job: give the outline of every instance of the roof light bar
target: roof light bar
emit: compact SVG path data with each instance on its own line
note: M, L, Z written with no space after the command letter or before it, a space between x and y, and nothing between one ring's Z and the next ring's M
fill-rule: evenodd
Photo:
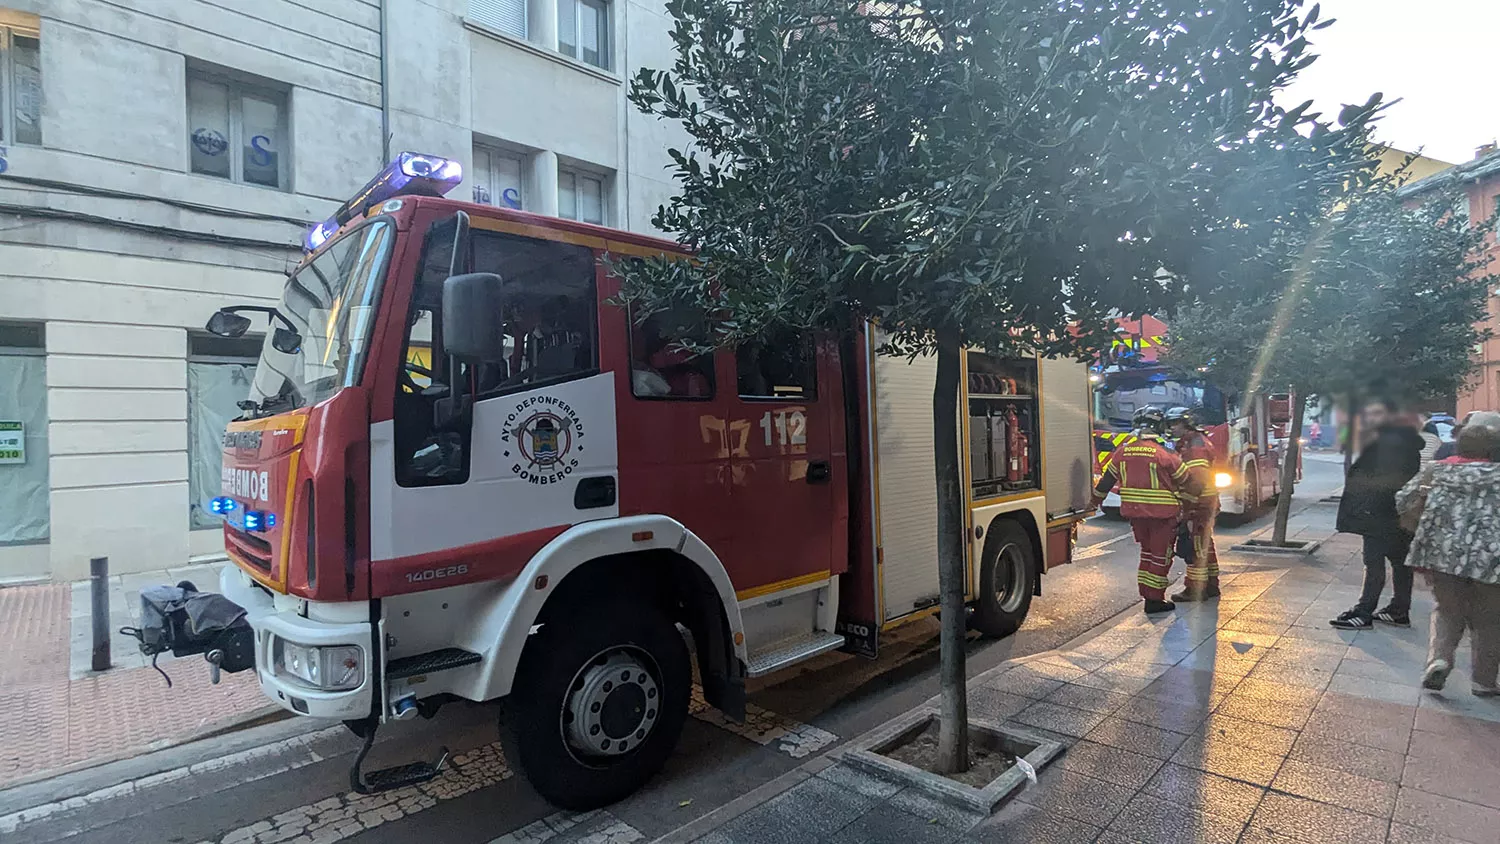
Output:
M463 180L462 168L460 162L436 156L403 151L356 194L342 205L333 216L313 227L304 237L304 246L307 252L314 251L345 223L363 214L371 208L394 197L408 195L443 196Z

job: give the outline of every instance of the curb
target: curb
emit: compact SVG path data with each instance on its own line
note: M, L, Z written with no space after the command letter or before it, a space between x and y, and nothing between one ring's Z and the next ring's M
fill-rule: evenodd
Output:
M234 750L257 746L279 739L327 728L328 722L300 717L294 727L284 723L296 717L277 705L270 704L245 713L242 717L143 749L138 748L76 763L62 768L39 772L0 786L0 816L42 804L71 798L215 757Z

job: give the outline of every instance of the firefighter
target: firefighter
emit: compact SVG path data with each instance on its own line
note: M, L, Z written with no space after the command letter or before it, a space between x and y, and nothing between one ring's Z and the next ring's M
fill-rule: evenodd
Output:
M1140 548L1138 583L1146 614L1172 611L1176 606L1165 597L1173 545L1181 513L1180 490L1196 495L1201 491L1180 459L1163 445L1161 437L1164 414L1159 408L1145 407L1136 413L1133 422L1137 429L1135 440L1118 448L1095 489L1093 504L1096 508L1116 485L1120 487L1121 515L1130 521Z
M1176 444L1176 451L1198 492L1195 496L1185 488L1179 492L1184 508L1185 523L1191 543L1190 554L1184 556L1187 566L1183 590L1171 596L1174 602L1205 600L1220 596L1218 564L1213 532L1218 509L1217 488L1213 481L1215 471L1213 446L1197 424L1191 408L1175 407L1166 412L1164 419L1168 432Z

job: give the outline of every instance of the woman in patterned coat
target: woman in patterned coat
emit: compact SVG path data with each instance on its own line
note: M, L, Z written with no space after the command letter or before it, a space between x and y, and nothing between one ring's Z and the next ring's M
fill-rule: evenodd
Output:
M1406 523L1417 522L1407 565L1426 572L1436 600L1430 636L1429 659L1421 684L1427 689L1441 690L1453 668L1455 651L1466 627L1471 633L1473 656L1472 690L1476 696L1500 696L1496 675L1500 672L1500 463L1493 462L1500 453L1500 413L1480 413L1468 421L1457 442L1457 456L1428 465L1396 495L1397 508Z

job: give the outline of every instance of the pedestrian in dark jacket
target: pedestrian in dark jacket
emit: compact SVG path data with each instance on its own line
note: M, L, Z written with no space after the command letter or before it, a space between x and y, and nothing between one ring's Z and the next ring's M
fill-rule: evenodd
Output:
M1357 605L1329 623L1343 629L1369 629L1375 621L1408 628L1413 574L1405 564L1412 537L1399 523L1394 495L1419 471L1424 442L1413 426L1396 419L1397 408L1389 400L1369 403L1360 416L1368 441L1349 470L1337 515L1337 531L1362 535L1365 572L1362 594ZM1388 605L1376 610L1385 585L1387 560L1391 566L1392 597Z

